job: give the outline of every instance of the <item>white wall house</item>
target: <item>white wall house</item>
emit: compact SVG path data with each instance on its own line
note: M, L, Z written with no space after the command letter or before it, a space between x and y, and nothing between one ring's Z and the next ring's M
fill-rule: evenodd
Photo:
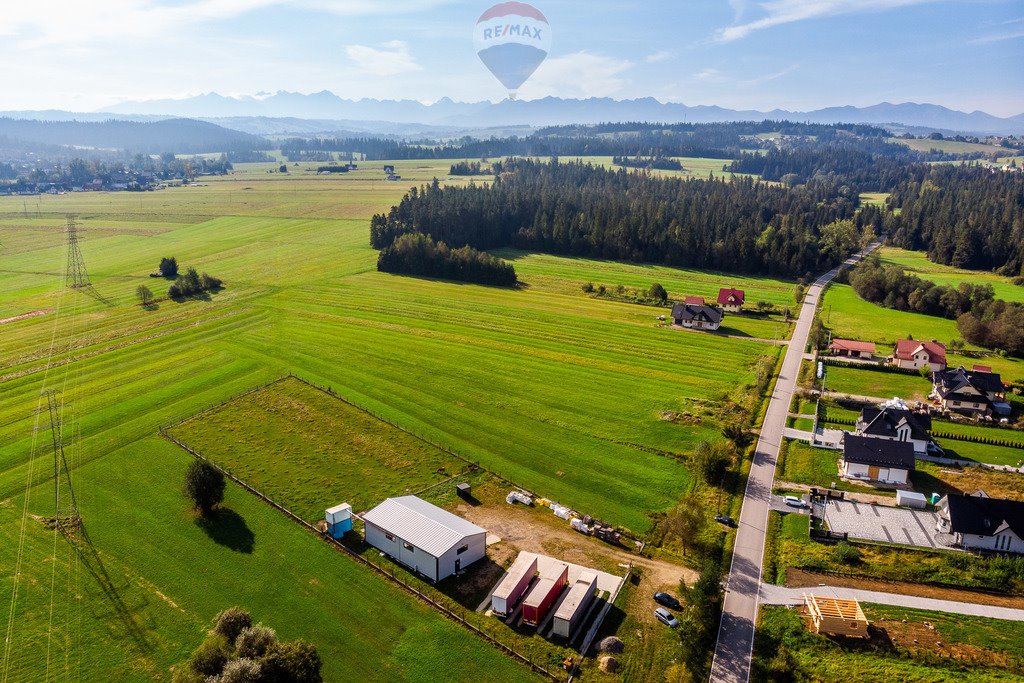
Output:
M861 481L896 486L902 486L908 483L910 471L914 470L915 458L913 448L910 443L858 436L854 434L846 434L843 440L843 455L839 463L840 474L845 478Z
M906 369L918 370L927 366L931 372L937 372L946 369L946 350L944 345L937 341L921 342L907 339L897 341L893 354L890 358L890 363L895 366Z
M486 555L486 531L462 518L414 496L403 496L387 499L363 515L366 542L380 550L393 559L433 581L439 581L458 572Z
M1024 502L989 497L981 490L972 495L960 494L950 494L939 501L937 531L951 534L955 544L967 549L1019 554L1024 553Z
M931 416L910 411L887 407L883 408L868 407L863 409L856 422L855 433L860 436L910 443L916 456L925 455L930 442Z

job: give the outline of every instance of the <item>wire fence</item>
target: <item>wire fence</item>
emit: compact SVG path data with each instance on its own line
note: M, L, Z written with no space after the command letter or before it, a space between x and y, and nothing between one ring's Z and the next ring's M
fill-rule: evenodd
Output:
M465 619L462 615L436 600L405 581L392 570L387 569L377 564L335 539L323 533L316 527L292 512L228 470L207 458L201 453L170 434L165 427L161 427L159 431L160 435L200 460L208 463L238 485L333 547L366 566L414 596L446 617L456 622L485 640L507 655L527 666L536 673L554 681L560 680L557 676L528 657ZM287 376L245 392L234 398L245 395L288 378ZM193 418L188 418L175 424L179 424ZM203 413L218 407L214 406Z

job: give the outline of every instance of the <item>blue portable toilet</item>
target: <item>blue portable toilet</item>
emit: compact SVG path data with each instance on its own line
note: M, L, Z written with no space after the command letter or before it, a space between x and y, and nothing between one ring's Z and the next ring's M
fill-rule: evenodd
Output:
M331 537L337 539L342 537L347 532L352 530L353 525L352 516L352 509L350 504L344 503L325 510L325 517L329 533Z

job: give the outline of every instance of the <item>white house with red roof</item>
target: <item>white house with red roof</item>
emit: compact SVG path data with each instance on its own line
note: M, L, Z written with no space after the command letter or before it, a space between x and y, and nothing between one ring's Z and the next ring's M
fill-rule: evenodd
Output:
M875 343L852 340L838 339L833 339L829 349L833 355L867 359L872 359L876 351Z
M946 368L946 347L941 343L933 340L922 342L911 339L897 340L893 354L890 358L890 364L900 368L916 370L926 367L933 372L940 372Z
M745 297L745 291L732 288L721 288L718 295L718 304L727 312L731 312L736 313L741 312Z

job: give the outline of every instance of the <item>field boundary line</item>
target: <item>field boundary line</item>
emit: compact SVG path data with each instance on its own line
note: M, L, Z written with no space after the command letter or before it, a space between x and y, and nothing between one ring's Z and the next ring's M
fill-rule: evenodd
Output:
M197 459L206 462L247 491L255 496L334 548L370 568L448 618L485 640L510 657L529 667L534 672L556 682L561 680L551 672L469 622L455 611L438 602L386 569L364 557L345 545L321 532L313 525L292 512L234 474L220 466L169 433L165 428L161 427L159 432L162 437L181 448ZM264 385L269 386L287 379L293 375L287 375ZM242 396L265 387L260 387L244 392ZM201 415L218 406L196 414ZM305 382L316 388L312 383Z

